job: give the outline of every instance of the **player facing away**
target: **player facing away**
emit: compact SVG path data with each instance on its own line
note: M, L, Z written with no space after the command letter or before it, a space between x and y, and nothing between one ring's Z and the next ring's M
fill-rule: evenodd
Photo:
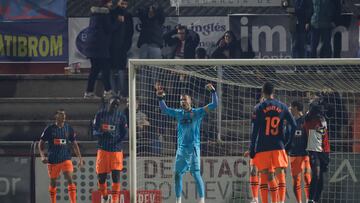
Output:
M102 197L101 203L107 202L116 203L119 201L120 189L120 172L123 168L123 159L122 144L123 140L127 133L127 123L125 115L121 112L118 108L120 104L120 97L111 97L107 106L107 107L100 109L97 113L94 120L93 130L93 134L98 137L96 164L96 172L98 176L98 187ZM112 181L112 198L108 195L106 178L107 179L107 173L111 173Z
M290 144L292 140L291 136L288 138L289 142L285 144L284 127L284 119L291 127L292 131L290 135L292 135L296 128L296 124L294 119L290 113L287 106L274 98L274 85L267 81L262 88L262 93L265 99L266 100L255 106L254 112L252 118L252 130L250 148L249 150L250 154L250 158L252 158L261 175L260 179L263 183L268 182L269 190L271 195L272 203L280 202L281 203L285 202L286 189L285 170L288 165L287 155L285 149L290 147ZM261 193L262 202L268 202L266 197Z
M178 123L177 128L177 147L174 171L175 181L176 203L181 203L182 187L182 178L185 173L189 171L195 180L198 194L200 198L199 203L204 203L205 201L204 197L205 193L204 188L204 184L200 172L200 128L202 119L207 112L213 110L217 107L218 99L215 89L211 84L206 85L206 89L210 91L212 99L211 103L203 107L197 108L192 108L192 101L190 96L185 94L180 96L180 102L181 108L175 109L167 107L164 98L165 94L163 89L160 85L156 85L156 94L158 98L161 111L167 115L176 118Z
M319 202L323 188L324 180L324 174L328 169L330 148L328 131L327 127L327 123L325 119L324 114L321 109L323 108L316 101L310 104L309 112L306 114L305 119L304 128L308 135L307 150L309 153L311 170L312 174L310 186L310 190L309 199L308 203Z
M259 181L259 175L260 175L258 170L254 164L253 159L250 159L249 162L250 173L249 174L249 181L252 194L252 198L251 203L259 203L259 187L260 185L260 190L263 195L261 196L268 196L268 185L266 181L266 183L262 183L260 179ZM244 153L244 157L248 157L249 155L249 151L247 151ZM264 101L265 100L262 96L259 101L259 103Z
M56 189L57 179L62 171L68 185L68 192L69 198L71 203L76 203L76 185L72 182L73 165L71 159L72 156L69 145L70 142L75 153L78 158L78 166L82 167L84 163L80 152L79 147L76 141L76 135L73 129L69 124L65 122L66 118L66 112L62 109L58 109L55 114L55 123L52 124L46 127L41 136L39 143L39 150L42 162L47 165L48 169L48 174L50 178L50 184L49 188L50 198L51 203L56 203ZM48 143L47 158L45 155L45 145L46 141Z
M306 132L304 128L305 117L303 114L303 104L298 101L294 101L291 103L290 110L291 114L293 115L296 121L297 126L291 145L291 147L288 153L290 157L291 172L293 179L293 190L298 203L302 203L302 195L301 184L302 174L304 174L304 187L306 198L308 202L309 196L309 190L311 178L311 170L309 158L308 153L306 149L307 145L307 136Z

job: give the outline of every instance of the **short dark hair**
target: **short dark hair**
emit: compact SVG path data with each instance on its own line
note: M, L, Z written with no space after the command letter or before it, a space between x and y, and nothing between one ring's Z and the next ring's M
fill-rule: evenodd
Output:
M187 93L182 93L179 95L185 97L186 96L190 98L192 97Z
M184 25L178 25L177 28L179 30L186 30L188 28Z
M270 95L274 93L274 84L270 82L265 82L262 88L262 92L267 95Z
M303 111L303 104L299 101L294 101L291 103L291 107L296 107L298 111Z
M66 113L64 109L58 109L55 111L55 115L59 113Z

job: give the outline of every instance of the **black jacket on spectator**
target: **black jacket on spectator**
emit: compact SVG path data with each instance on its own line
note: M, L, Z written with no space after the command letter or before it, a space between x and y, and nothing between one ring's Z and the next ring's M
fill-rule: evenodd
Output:
M228 31L224 33L224 34L218 41L216 45L217 45L217 47L214 51L211 56L211 58L218 59L234 59L241 58L242 52L241 46L239 41L236 38L235 34L231 31ZM225 35L228 34L231 36L232 40L229 44L224 43ZM228 52L228 56L224 53Z
M163 37L162 39L163 31L163 26L165 19L165 17L163 11L161 7L158 7L152 6L155 10L155 15L151 19L148 15L150 7L144 8L139 9L137 12L139 18L141 22L141 29L139 38L137 44L138 48L139 48L144 44L155 44L159 46L161 49L163 46Z
M311 19L312 4L312 0L295 0L294 5L295 13L296 19L297 17L298 24L305 25L305 24L309 24Z
M184 59L195 59L196 48L197 48L200 42L200 39L199 34L192 30L185 29L185 35L184 54ZM175 58L176 51L179 46L181 46L181 42L179 38L173 36L178 34L177 33L177 29L175 29L170 31L164 35L165 44L169 46L174 46L174 48L171 54L171 58Z
M110 57L109 51L110 47L110 41L112 25L111 24L111 19L109 9L105 7L91 7L91 13L86 44L84 47L84 55L90 58L106 58Z
M112 25L113 30L111 34L110 53L112 66L113 69L124 69L126 66L127 58L127 54L131 47L132 43L132 39L134 31L133 26L133 22L132 15L125 9L117 7L111 10ZM125 19L124 22L118 22L118 16L124 16Z

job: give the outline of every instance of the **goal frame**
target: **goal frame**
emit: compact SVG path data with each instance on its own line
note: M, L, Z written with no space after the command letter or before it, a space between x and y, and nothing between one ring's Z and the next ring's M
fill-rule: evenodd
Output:
M354 58L343 58L333 59L326 58L322 59L230 59L232 60L224 59L129 59L128 63L129 83L129 147L130 165L129 169L130 175L130 203L136 203L137 180L136 163L137 156L136 143L136 69L143 65L157 65L155 66L168 65L176 66L187 65L198 65L229 66L234 65L238 66L240 65L245 66L247 65L252 66L267 65L271 66L304 65L360 65L360 59Z

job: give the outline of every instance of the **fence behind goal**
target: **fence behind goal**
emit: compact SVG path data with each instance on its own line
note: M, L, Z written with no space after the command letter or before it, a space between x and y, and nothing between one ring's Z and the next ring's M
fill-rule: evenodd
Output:
M175 202L175 197L173 171L173 165L177 143L177 121L161 113L154 89L154 84L158 83L165 89L166 95L165 100L168 106L174 108L180 108L180 94L184 93L192 96L193 107L202 107L211 101L210 93L205 90L205 85L211 83L215 86L219 99L218 108L203 118L201 129L201 169L206 191L206 202L248 202L251 198L248 180L248 159L243 157L243 153L248 149L250 137L250 116L261 95L261 87L265 81L274 82L276 90L275 97L288 105L294 100L303 101L306 113L309 102L316 98L321 98L328 124L332 150L330 168L326 178L325 188L322 197L322 202L360 202L360 187L357 183L360 177L360 107L360 60L352 59L328 59L282 60L130 60L129 80L130 92L130 190L161 190L164 202ZM184 177L183 188L183 202L192 202L198 198L193 178L189 175ZM287 194L292 203L295 199L293 195L290 175L288 172ZM136 196L131 196L133 202Z

